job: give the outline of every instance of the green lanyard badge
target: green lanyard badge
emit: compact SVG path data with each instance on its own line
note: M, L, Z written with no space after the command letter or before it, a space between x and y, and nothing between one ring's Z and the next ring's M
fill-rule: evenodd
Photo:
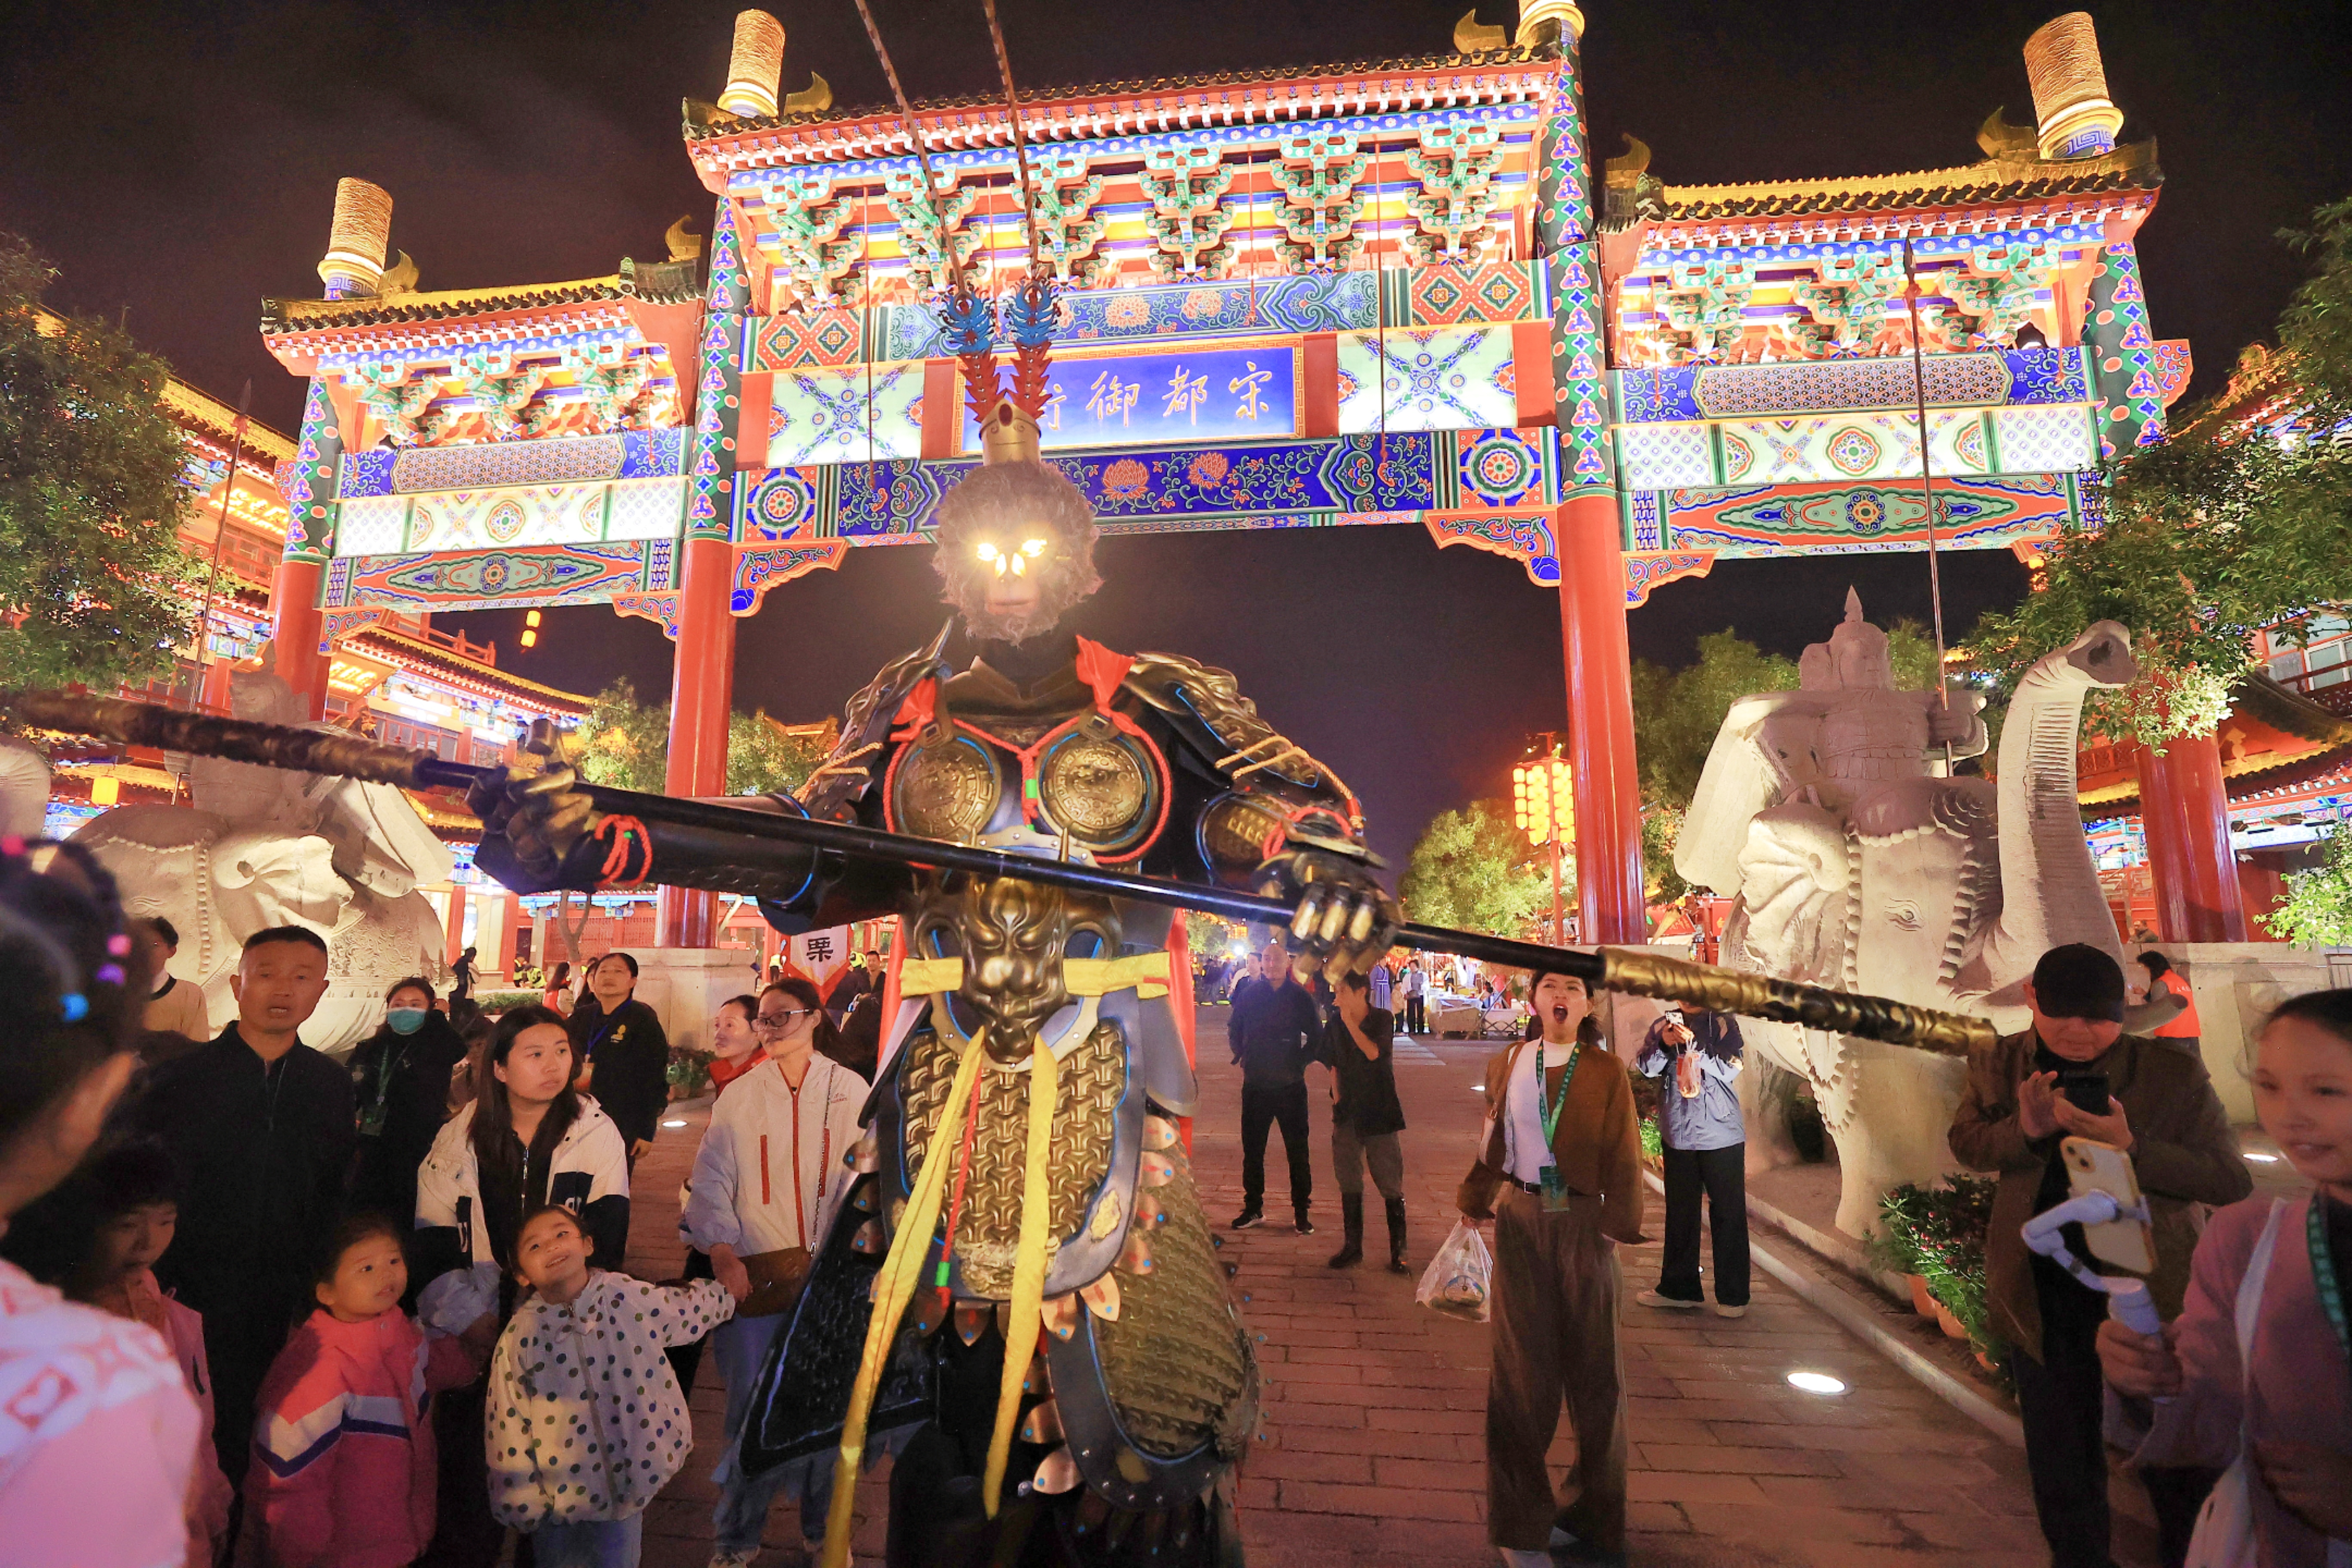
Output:
M1570 1195L1553 1157L1553 1142L1556 1130L1578 1065L1579 1048L1571 1044L1557 1094L1546 1094L1544 1042L1539 1036L1536 1041L1535 1077L1538 1114L1544 1138L1544 1159L1538 1173L1541 1204L1548 1213L1568 1209Z
M2352 1329L2348 1329L2345 1304L2335 1264L2327 1218L2328 1200L2326 1193L2315 1190L2311 1194L2306 1229L2306 1237L2315 1284L2324 1310L2348 1360L2352 1360Z

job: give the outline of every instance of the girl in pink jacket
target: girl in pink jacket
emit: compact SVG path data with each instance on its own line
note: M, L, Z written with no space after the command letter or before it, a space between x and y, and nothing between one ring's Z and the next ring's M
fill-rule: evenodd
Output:
M435 1531L437 1460L428 1407L432 1392L469 1384L482 1370L481 1342L494 1325L489 1316L461 1339L426 1333L400 1310L408 1278L400 1233L383 1216L360 1215L339 1227L314 1288L320 1306L273 1362L257 1403L253 1460L246 1484L247 1526L239 1534L239 1563L270 1568L401 1568L424 1553Z
M2260 1194L2215 1213L2198 1243L2184 1312L2158 1336L2141 1336L2113 1319L2099 1325L2098 1349L2108 1382L2125 1394L2158 1398L2153 1431L2136 1456L2140 1464L2217 1468L2245 1459L2256 1555L2262 1568L2338 1568L2352 1562L2352 1331L2345 1305L2352 1297L2352 990L2333 990L2294 998L2278 1008L2261 1034L2252 1083L2259 1121L2312 1190L2291 1199ZM2251 1357L2241 1357L2237 1321L2242 1289L2259 1268L2260 1279L2245 1293L2251 1312Z

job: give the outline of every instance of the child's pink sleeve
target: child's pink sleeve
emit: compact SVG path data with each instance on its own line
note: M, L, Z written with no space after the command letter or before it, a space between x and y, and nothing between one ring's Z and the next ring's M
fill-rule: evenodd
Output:
M480 1377L488 1362L487 1354L477 1355L460 1337L428 1332L425 1336L427 1353L425 1373L425 1388L436 1392L471 1384Z
M299 1330L272 1364L257 1405L253 1458L245 1489L248 1520L258 1514L264 1532L265 1559L278 1568L321 1568L331 1561L335 1531L333 1504L343 1425L353 1400L339 1359L324 1353L316 1335Z

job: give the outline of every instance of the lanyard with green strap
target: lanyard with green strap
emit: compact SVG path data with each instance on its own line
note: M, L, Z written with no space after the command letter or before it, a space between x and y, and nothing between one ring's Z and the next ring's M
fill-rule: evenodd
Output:
M1544 1041L1539 1036L1536 1041L1535 1080L1539 1121L1544 1139L1543 1162L1539 1169L1540 1195L1546 1210L1566 1209L1569 1194L1553 1158L1554 1135L1578 1065L1579 1048L1571 1043L1557 1094L1546 1093Z
M2311 1196L2306 1229L2307 1242L2315 1287L2324 1310L2348 1360L2352 1360L2352 1329L2348 1329L2346 1310L2339 1279L2336 1269L2327 1215L2328 1197L2324 1192L2315 1190Z

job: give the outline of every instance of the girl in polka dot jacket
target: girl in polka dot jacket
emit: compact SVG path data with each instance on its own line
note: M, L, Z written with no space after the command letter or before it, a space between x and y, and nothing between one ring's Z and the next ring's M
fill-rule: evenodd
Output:
M635 1563L638 1559L644 1509L681 1467L693 1444L691 1417L664 1349L697 1340L734 1314L735 1299L715 1279L667 1288L587 1267L590 1246L569 1210L549 1205L525 1217L515 1237L515 1272L532 1289L507 1325L495 1349L489 1377L486 1438L491 1510L502 1523L530 1534L540 1568Z

